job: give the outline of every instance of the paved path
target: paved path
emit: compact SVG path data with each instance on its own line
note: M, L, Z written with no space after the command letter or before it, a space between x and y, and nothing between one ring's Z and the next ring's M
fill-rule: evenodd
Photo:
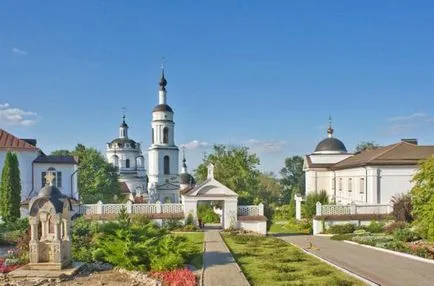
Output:
M364 278L380 285L403 285L407 286L416 285L420 286L425 285L434 285L434 264L426 263L403 257L396 255L383 252L361 246L349 244L341 241L334 241L327 237L311 236L284 236L279 237L287 242L291 242L300 247L304 248L308 247L307 239L311 240L314 248L320 248L317 250L307 250L312 253Z
M204 265L205 269L204 274L204 286L244 286L249 284L240 270L233 257L229 251L220 235L219 230L213 229L206 229L204 238L205 242Z

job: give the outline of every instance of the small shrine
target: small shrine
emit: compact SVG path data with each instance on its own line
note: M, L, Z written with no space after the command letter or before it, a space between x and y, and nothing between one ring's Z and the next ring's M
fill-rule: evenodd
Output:
M31 238L29 244L29 261L28 268L32 270L61 270L71 265L72 261L71 250L71 238L70 234L71 222L71 212L72 208L69 198L62 194L58 188L53 185L54 176L51 172L47 172L46 178L46 184L40 191L37 196L30 201L29 208L29 221L31 233Z

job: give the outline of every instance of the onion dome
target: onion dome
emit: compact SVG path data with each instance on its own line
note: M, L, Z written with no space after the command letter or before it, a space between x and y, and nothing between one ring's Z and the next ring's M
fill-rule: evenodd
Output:
M333 134L334 130L332 127L331 121L331 117L329 117L329 126L327 130L328 138L326 138L319 142L316 147L314 153L335 154L343 153L347 153L347 149L342 141L338 139L333 137Z

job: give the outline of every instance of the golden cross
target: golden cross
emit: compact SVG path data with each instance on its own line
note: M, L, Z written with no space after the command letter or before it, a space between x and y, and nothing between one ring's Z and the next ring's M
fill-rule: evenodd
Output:
M45 176L46 181L46 185L50 185L51 186L53 185L53 181L55 177L52 172L47 172L47 174Z

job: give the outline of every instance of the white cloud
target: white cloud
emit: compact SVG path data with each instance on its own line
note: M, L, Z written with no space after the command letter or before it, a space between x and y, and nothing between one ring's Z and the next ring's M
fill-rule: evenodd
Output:
M286 145L286 141L274 140L263 140L249 139L246 144L249 148L251 152L258 153L278 153L282 151Z
M13 108L7 103L3 103L5 104L0 104L0 123L2 123L10 125L16 125L29 126L34 125L37 121L37 117L36 119L37 114L35 112L27 111L17 108Z
M403 121L409 121L417 119L429 117L428 116L426 113L416 112L418 113L409 114L411 115L401 116L391 117L386 120L390 122Z
M186 148L187 150L191 150L203 148L207 147L210 145L206 142L202 142L198 140L194 140L192 141L181 145L181 148Z
M12 52L18 55L24 56L28 55L28 52L24 50L14 47L13 49L12 47Z

